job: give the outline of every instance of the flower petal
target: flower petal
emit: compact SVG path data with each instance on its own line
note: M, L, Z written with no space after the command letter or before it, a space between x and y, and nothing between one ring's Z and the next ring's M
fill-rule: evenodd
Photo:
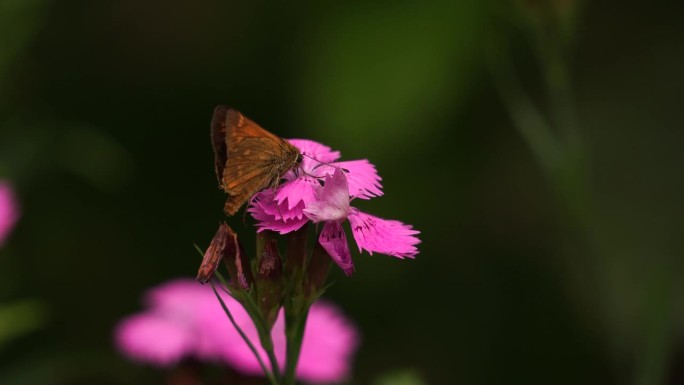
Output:
M195 331L196 339L196 356L201 359L212 360L220 359L230 361L226 356L231 354L227 347L238 346L245 343L237 330L232 326L215 294L209 285L204 285L205 299L198 298L199 302ZM219 294L232 315L236 323L245 333L252 342L258 347L258 334L249 315L238 301L220 289ZM265 352L260 351L262 357L266 358Z
M330 304L320 301L312 305L307 319L297 371L297 378L304 381L316 383L326 383L339 382L347 378L350 371L353 355L358 346L358 333L355 328L339 309ZM230 344L223 344L223 350L221 358L239 372L248 375L263 375L261 368L253 353L244 341L238 341ZM276 321L271 330L275 356L282 370L285 362L286 346L284 312L281 310ZM267 362L267 356L258 343L258 335L252 322L240 326L256 347L264 361Z
M211 288L188 279L180 279L155 287L146 296L153 308L149 311L126 318L115 329L115 342L122 353L132 359L160 366L172 366L185 357L193 356L202 361L226 363L241 373L253 375L263 375L258 362L250 349L229 321ZM353 355L358 345L358 332L342 312L332 305L316 301L311 307L307 321L297 373L297 379L315 383L341 382L349 375ZM237 324L256 347L262 359L267 362L267 355L259 345L258 333L246 311L235 299L223 292L219 292ZM285 362L286 344L284 314L282 309L271 331L276 358L282 368ZM190 306L194 309L192 317L188 318L186 312Z
M284 176L285 179L290 180L302 175L317 175L314 170L324 164L332 162L340 158L340 151L332 151L330 147L314 141L306 139L289 139L288 141L300 150L303 155L301 165L294 171L288 171Z
M206 296L206 291L205 287L195 281L184 279L176 279L155 287L148 291L144 301L147 306L156 311L174 313L176 318L181 318L188 323L193 322L198 311L199 299Z
M322 165L315 170L315 175L322 178L326 175L333 174L336 169L341 169L345 171L349 186L349 193L353 198L368 199L377 196L383 195L381 182L382 178L377 173L375 166L366 159L357 160L331 163L332 164Z
M247 210L257 222L258 232L269 230L284 234L297 230L310 220L303 213L305 206L304 202L300 202L291 209L288 209L288 204L287 199L280 204L275 201L275 195L272 189L267 189L257 194L252 200Z
M387 220L380 218L361 212L353 208L348 218L351 224L352 232L360 251L366 250L371 254L376 252L401 258L413 258L419 252L415 246L421 241L414 235L419 234L419 231L413 230L411 226L395 220Z
M115 341L117 346L122 353L134 360L162 366L170 366L176 363L182 358L193 353L193 343L194 335L191 328L179 321L156 313L146 313L132 316L125 319L121 322L115 331Z
M348 215L350 209L349 202L349 189L345 172L338 168L331 177L329 174L325 179L324 186L317 191L316 200L309 202L304 210L304 214L314 222L344 220Z
M14 191L11 185L4 181L0 180L0 246L2 245L17 221L19 217L19 210Z
M381 182L382 178L377 173L375 166L366 159L359 160L347 161L334 163L334 165L347 171L347 178L349 185L349 193L352 197L364 199L369 199L373 197L383 195Z
M219 355L220 359L232 367L239 372L246 375L264 375L259 363L254 354L245 341L241 339L230 343L223 343ZM280 367L284 368L286 348L284 312L281 310L271 330L274 352ZM259 336L253 322L247 318L248 322L238 325L255 347L259 354L263 362L268 362L268 355L260 345L259 340ZM229 323L228 326L230 329L229 333L240 336ZM244 312L241 305L238 304L239 311ZM226 331L225 319L222 330Z
M353 263L347 242L345 233L340 222L338 221L330 221L325 223L319 237L319 242L333 260L348 276L352 274L354 270Z
M303 380L316 383L338 383L346 379L350 373L352 356L359 344L359 337L355 328L338 308L323 301L319 301L311 306L304 335L297 371L297 377Z
M302 154L307 155L314 158L320 162L332 162L340 158L340 151L333 151L330 147L314 141L306 139L287 139L290 143L299 149ZM303 162L306 162L307 157L304 157Z
M316 196L316 190L321 184L314 178L306 176L300 176L284 183L277 189L274 199L281 207L283 203L288 203L285 207L289 210L291 210L301 202L305 204L315 200Z

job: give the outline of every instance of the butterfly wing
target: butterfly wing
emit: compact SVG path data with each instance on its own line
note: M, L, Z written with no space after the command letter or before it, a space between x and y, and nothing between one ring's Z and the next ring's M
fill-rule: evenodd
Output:
M264 129L237 111L220 105L215 111L212 126L212 141L215 153L215 167L220 186L229 195L225 208L227 214L232 215L252 196L258 191L268 186L281 177L283 172L289 169L289 165L293 165L298 152L293 146L282 139Z
M219 183L220 188L222 184L223 169L224 170L227 160L227 147L225 139L226 137L227 121L226 117L227 117L228 108L224 106L217 106L214 111L211 124L211 133L212 147L214 152L215 168L216 176Z

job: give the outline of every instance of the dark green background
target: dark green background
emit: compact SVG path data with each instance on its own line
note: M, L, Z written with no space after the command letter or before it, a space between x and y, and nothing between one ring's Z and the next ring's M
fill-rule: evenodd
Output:
M411 262L380 255L354 255L357 271L351 279L336 271L328 295L354 319L364 335L352 384L371 384L389 373L405 371L394 384L424 383L431 384L684 384L684 303L682 299L682 199L684 195L682 105L684 59L682 5L677 2L556 1L399 1L353 2L105 1L0 0L0 175L15 182L24 214L7 246L0 251L0 304L32 298L42 305L41 327L0 344L0 384L162 384L165 373L128 363L112 347L111 331L118 319L140 309L139 297L145 289L174 277L194 276L199 260L192 243L206 247L222 215L223 193L216 188L208 124L215 104L230 104L281 137L313 138L341 151L345 159L367 158L379 168L386 196L358 204L365 211L413 224L421 233L420 255ZM543 81L544 65L535 46L545 39L563 50L582 147L568 174L545 170L517 127L494 79L498 67L513 69L531 100L545 115L554 116L554 104ZM237 216L228 222L247 238L252 229Z

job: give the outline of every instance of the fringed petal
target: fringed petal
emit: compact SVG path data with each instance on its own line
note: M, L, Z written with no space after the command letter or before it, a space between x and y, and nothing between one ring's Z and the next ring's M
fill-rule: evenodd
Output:
M419 234L419 231L413 230L411 226L395 220L387 220L370 215L353 209L348 218L351 224L352 232L360 251L365 250L371 253L376 252L401 258L413 258L418 252L416 245L421 242L415 235Z

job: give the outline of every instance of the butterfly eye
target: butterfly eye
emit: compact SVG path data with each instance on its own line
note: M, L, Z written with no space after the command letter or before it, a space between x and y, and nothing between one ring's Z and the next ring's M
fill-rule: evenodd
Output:
M302 154L298 154L295 162L296 162L297 165L301 164L303 160Z

